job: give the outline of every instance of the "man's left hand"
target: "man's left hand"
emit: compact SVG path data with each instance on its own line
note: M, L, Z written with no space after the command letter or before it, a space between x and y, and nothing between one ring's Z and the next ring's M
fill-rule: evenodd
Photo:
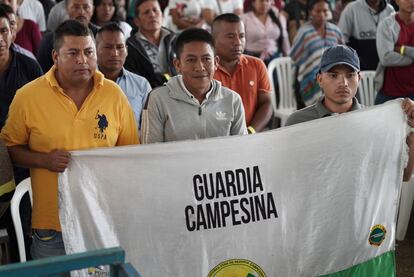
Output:
M407 122L410 127L414 127L414 101L408 98L406 98L403 100L402 107L407 116Z

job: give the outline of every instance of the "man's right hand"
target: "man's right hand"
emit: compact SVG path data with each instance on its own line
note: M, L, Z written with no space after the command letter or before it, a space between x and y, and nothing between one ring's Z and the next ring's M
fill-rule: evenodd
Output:
M70 153L66 151L62 150L53 150L45 155L44 160L44 168L54 172L63 172L67 167L70 160Z

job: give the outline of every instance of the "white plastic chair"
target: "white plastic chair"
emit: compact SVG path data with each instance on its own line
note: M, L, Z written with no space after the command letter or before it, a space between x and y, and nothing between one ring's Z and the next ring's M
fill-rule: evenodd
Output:
M288 116L294 112L297 108L293 87L293 63L291 57L281 57L273 60L269 63L267 72L269 77L273 93L271 93L273 112L274 110L274 116L281 119L281 126L284 126ZM277 74L278 89L279 93L277 95L276 92L274 83L273 74L275 69ZM279 97L279 106L277 106L276 95L280 96Z
M20 182L16 187L14 194L12 198L10 206L12 218L16 234L20 259L21 263L26 261L26 256L25 245L22 226L21 221L19 208L22 197L28 192L30 197L30 202L33 203L32 190L31 185L31 181L30 177Z
M361 79L358 89L358 91L360 99L362 105L367 106L373 106L374 104L377 92L375 90L374 83L375 71L360 71Z

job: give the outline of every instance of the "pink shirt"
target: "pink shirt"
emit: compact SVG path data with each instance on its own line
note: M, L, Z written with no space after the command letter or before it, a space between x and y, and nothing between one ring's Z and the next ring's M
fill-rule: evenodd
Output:
M266 51L270 53L274 53L278 51L277 41L282 31L278 28L277 24L273 22L269 15L264 25L255 15L253 11L251 11L241 16L245 26L246 40L246 50L253 52L261 52ZM278 16L282 26L283 43L282 47L285 53L289 53L290 47L287 30L286 29L286 21L285 16ZM276 15L279 14L275 11Z

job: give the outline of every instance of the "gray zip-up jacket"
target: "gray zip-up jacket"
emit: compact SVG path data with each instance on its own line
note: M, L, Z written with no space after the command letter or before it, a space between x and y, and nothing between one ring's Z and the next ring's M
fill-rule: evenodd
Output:
M375 70L378 63L378 55L376 51L376 33L378 24L385 18L394 12L394 8L390 4L386 4L385 0L380 1L384 1L382 10L378 13L367 4L365 0L357 0L357 1L349 3L341 14L338 25L344 36L346 44L350 46L356 50L360 59L361 70Z
M150 93L142 115L141 138L143 144L149 143L196 139L233 135L247 134L244 110L241 98L237 93L227 88L222 86L220 82L212 80L212 88L207 94L206 99L200 104L198 101L185 87L181 76L175 76L168 81L165 86L157 88Z
M384 81L384 77L385 67L404 66L411 65L414 61L414 46L405 46L404 56L394 50L399 36L400 30L400 26L395 18L396 14L395 13L382 20L378 27L377 34L377 38L376 45L380 61L376 71L375 81L375 88L377 91L381 90Z

